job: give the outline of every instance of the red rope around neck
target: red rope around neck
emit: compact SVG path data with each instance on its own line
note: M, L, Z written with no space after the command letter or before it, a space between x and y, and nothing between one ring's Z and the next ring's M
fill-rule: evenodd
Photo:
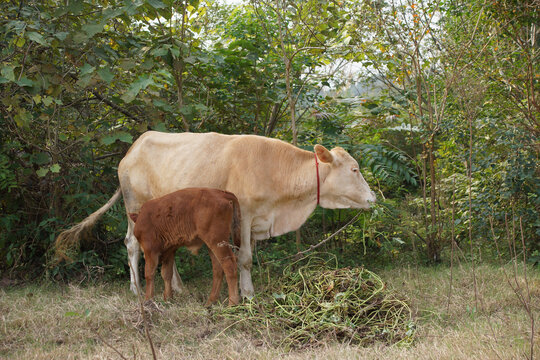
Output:
M317 182L317 205L319 205L320 201L320 184L319 169L319 165L316 153L314 153L316 166Z

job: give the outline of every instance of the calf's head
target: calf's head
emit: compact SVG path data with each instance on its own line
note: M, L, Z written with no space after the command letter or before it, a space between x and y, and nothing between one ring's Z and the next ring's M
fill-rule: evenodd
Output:
M375 202L376 198L374 192L372 191L360 172L357 161L341 147L336 147L330 151L320 145L315 145L314 149L317 157L324 167L324 177L321 177L320 197L320 205L325 208L331 208L335 209L344 208L361 208L366 209L370 207L370 204Z

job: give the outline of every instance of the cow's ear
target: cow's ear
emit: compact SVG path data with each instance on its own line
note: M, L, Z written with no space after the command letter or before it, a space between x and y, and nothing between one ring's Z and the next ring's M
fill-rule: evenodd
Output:
M325 148L324 146L317 144L314 148L316 154L318 158L321 162L327 163L331 163L333 160L333 156L330 151Z

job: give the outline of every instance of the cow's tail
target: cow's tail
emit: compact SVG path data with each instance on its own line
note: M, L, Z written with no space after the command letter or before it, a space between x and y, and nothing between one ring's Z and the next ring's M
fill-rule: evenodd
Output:
M118 188L113 196L110 198L106 204L79 223L75 225L71 228L60 233L55 242L55 252L57 261L65 260L67 261L71 260L67 253L78 245L82 237L94 226L98 219L116 203L121 196L121 188Z
M238 248L241 246L241 213L239 203L235 195L234 197L234 194L231 198L233 206L233 210L232 231L232 237L234 245Z

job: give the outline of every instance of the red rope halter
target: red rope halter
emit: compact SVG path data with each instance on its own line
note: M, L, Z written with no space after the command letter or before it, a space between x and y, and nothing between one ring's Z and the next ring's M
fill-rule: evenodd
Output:
M316 166L317 182L317 205L319 205L320 201L320 184L319 169L319 165L316 153L314 153Z

